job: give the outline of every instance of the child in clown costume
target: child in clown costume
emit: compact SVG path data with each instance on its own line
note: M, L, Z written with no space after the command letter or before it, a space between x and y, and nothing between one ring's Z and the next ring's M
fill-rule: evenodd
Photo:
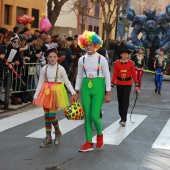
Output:
M45 53L45 57L46 57L48 61L48 64L43 67L41 71L40 77L36 91L34 97L33 104L38 106L42 106L44 110L45 125L46 133L46 137L45 139L40 145L41 148L51 147L52 145L51 130L53 124L55 131L55 136L54 145L59 145L62 134L59 128L58 119L57 121L56 115L56 111L60 108L64 108L69 105L69 103L67 93L64 84L65 84L67 88L68 88L72 95L71 100L75 100L77 99L77 95L71 84L63 67L57 63L58 59L57 52L55 48L50 48L52 49L48 49Z
M78 39L78 43L80 47L85 49L87 53L87 55L81 57L78 62L78 72L76 81L76 85L75 89L77 93L79 93L81 89L81 94L82 104L85 115L85 125L86 141L84 145L79 149L80 152L84 152L91 151L95 148L93 148L92 137L92 123L93 123L97 132L97 143L96 145L97 149L102 149L103 145L102 122L100 118L100 113L104 100L107 104L111 99L110 95L111 91L110 74L107 61L105 58L96 52L97 49L102 46L102 41L98 35L94 32L86 31L81 35L79 35ZM105 87L106 89L106 96L105 93Z
M145 48L141 46L138 47L138 52L135 57L134 61L135 65L135 70L137 78L139 90L138 92L140 92L140 89L142 81L143 69L145 66L145 61L144 57L145 59L144 54Z

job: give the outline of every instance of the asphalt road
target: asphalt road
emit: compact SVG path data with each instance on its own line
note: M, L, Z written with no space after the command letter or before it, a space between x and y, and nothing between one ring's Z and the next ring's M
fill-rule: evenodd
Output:
M45 135L45 131L43 130L44 124L43 113L41 108L30 108L26 111L23 109L18 111L18 114L11 115L6 118L1 118L0 123L0 170L71 170L147 170L151 169L156 170L169 170L170 166L169 162L170 158L170 106L170 81L163 81L162 91L162 95L155 94L154 89L153 75L144 73L142 87L132 117L133 125L128 118L127 127L122 127L118 124L119 118L117 104L116 89L113 89L112 94L112 101L108 104L103 104L103 129L105 144L102 150L95 149L94 151L86 153L81 153L77 151L85 141L85 135L83 121L78 121L72 122L65 120L62 110L58 111L57 117L60 121L59 123L63 133L61 144L56 147L41 149L39 145ZM135 100L135 94L132 89L129 111L130 114ZM94 130L94 136L96 135Z

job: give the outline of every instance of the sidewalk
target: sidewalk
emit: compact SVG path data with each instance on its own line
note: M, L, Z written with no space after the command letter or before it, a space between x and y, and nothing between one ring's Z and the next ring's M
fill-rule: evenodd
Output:
M4 105L0 105L0 118L8 117L9 116L19 112L24 109L30 108L33 107L32 102L24 103L16 105L12 105L11 102L10 98L9 101L9 108L6 110L4 109ZM0 98L3 102L5 97L5 96L4 94L0 94Z

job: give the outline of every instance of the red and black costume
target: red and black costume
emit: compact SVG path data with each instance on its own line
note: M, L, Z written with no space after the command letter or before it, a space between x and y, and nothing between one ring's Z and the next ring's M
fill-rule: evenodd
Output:
M141 56L137 54L134 61L135 62L135 66L136 76L137 74L138 85L139 89L140 89L142 82L143 69L145 66L145 59L144 55L141 55Z
M111 83L113 88L115 84L117 87L117 92L118 104L119 114L121 118L121 121L126 122L127 118L127 114L129 105L129 101L132 84L132 77L134 81L136 86L138 86L137 78L136 76L135 69L133 61L129 60L126 62L122 62L119 60L114 63L114 71Z

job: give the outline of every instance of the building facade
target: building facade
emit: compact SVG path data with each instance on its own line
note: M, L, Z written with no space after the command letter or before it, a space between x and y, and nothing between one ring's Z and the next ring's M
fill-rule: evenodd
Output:
M143 11L146 10L150 9L155 10L156 10L156 13L165 12L166 10L166 5L167 7L170 3L170 1L168 0L148 0L150 1L146 0L130 0L130 9L131 7L134 11L135 10L136 15L144 14L143 13Z
M90 2L88 3L90 3L89 8L89 13L86 15L82 17L80 14L79 16L78 20L79 18L77 25L79 26L77 27L81 29L82 26L85 30L93 31L96 32L100 37L101 35L101 29L103 28L99 28L100 24L101 20L102 21L101 17L100 6L97 2L95 5ZM83 21L82 18L85 18Z
M55 28L54 29L53 34L57 34L62 35L60 34L65 34L69 36L73 36L76 34L80 34L85 30L93 31L100 35L101 37L102 29L100 26L100 24L102 21L101 16L100 5L98 4L93 5L92 1L90 0L86 0L82 1L82 4L78 4L76 9L72 10L74 6L74 3L78 0L73 0L65 3L62 8L59 16L55 24ZM88 8L86 9L88 10L84 10L84 8ZM83 5L85 7L83 8L82 7Z
M71 1L67 1L63 6L60 12L60 15L59 15L55 24L55 27L53 31L53 34L57 34L59 35L66 34L66 36L74 36L76 34L80 33L80 32L77 27L77 17L75 13L72 9L73 9L74 3L78 0L73 0Z
M46 11L46 4L44 0L42 4L42 0L24 0L26 1L20 0L0 0L0 14L1 18L0 23L0 27L4 27L8 29L8 30L12 30L14 26L18 26L22 29L21 30L25 27L29 28L31 31L32 33L35 29L39 29L39 27L40 17L41 13ZM18 24L16 20L17 17L22 15L24 14L35 17L35 22L34 20L33 24L28 24L24 25L22 24Z
M92 3L94 2L91 0L85 0L84 3L88 3L91 4L90 8L88 13L82 16L78 10L77 9L74 13L73 9L73 5L71 5L70 1L66 2L63 6L61 10L60 14L55 24L55 28L54 29L53 34L65 34L68 36L73 36L76 34L81 34L82 32L82 28L83 26L83 30L87 30L96 32L104 41L105 38L103 30L104 21L102 15L102 11L100 6L98 3L93 6ZM29 28L32 33L35 29L39 29L39 23L41 18L41 14L45 12L46 12L46 0L24 0L26 1L20 0L0 0L0 14L1 18L0 23L0 27L4 27L8 29L8 30L12 30L14 26L18 26L22 29L21 30L25 27ZM17 23L16 19L18 16L22 16L24 14L35 17L35 20L33 24L25 24L27 25L19 24ZM115 37L115 31L114 28L110 36L111 39ZM78 0L72 0L72 4L73 3Z

